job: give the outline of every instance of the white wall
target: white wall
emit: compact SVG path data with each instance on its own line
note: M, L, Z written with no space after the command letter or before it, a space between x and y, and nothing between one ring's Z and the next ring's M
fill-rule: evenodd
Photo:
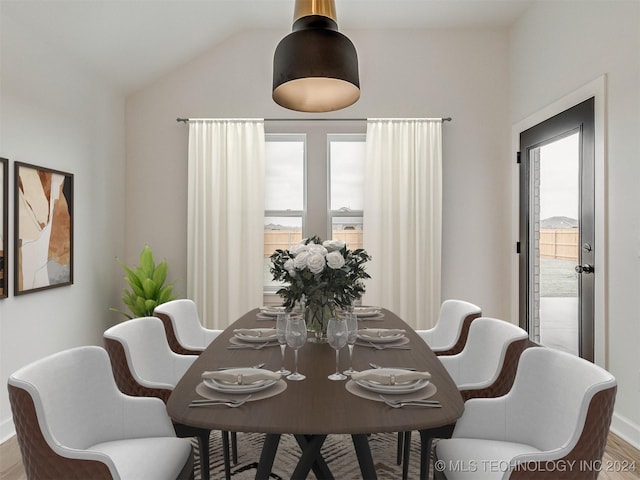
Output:
M346 31L359 52L362 97L354 106L327 116L352 118L381 117L426 117L451 116L454 121L444 124L444 153L443 298L464 298L481 305L488 315L509 318L509 279L502 272L508 269L510 254L509 225L509 169L505 167L509 150L508 93L508 47L506 30L437 30L433 31ZM284 32L252 31L234 36L141 91L126 98L127 201L127 259L133 261L143 244L150 243L159 255L167 258L174 277L179 279L176 289L184 294L186 290L187 137L188 127L175 121L176 117L314 117L318 116L290 112L276 105L271 99L272 53Z
M4 387L0 391L0 442L13 433L13 426L6 388L6 380L11 373L26 364L52 353L78 345L102 344L102 332L110 325L120 320L116 314L108 312L108 307L118 304L123 283L116 280L122 277L115 256L123 256L124 236L123 216L124 204L124 98L99 79L38 39L37 33L26 30L3 12L1 18L0 50L1 70L0 97L0 155L9 159L10 198L9 251L13 252L13 162L18 161L49 167L74 174L74 285L13 297L13 259L9 252L6 278L10 296L0 301L0 381Z
M607 112L608 134L606 140L607 179L606 232L608 246L605 265L599 267L608 270L606 321L607 325L608 368L616 377L619 385L612 429L640 448L640 311L638 304L640 285L640 163L640 3L636 1L626 2L583 2L538 2L513 26L510 37L511 100L511 122L515 124L604 74L607 78Z

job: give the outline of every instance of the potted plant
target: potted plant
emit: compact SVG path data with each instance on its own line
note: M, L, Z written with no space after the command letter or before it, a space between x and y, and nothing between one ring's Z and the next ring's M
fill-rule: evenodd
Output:
M174 281L165 285L168 271L168 265L166 259L156 265L151 248L146 244L140 255L140 266L131 268L119 259L118 261L127 274L124 278L131 289L125 289L122 298L123 303L129 308L131 314L115 308L110 308L110 310L124 315L129 318L152 316L156 306L176 298L172 293Z

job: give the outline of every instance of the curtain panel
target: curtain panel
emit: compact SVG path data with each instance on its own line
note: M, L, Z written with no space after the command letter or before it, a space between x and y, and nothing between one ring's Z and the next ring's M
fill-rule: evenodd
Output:
M264 121L259 119L239 120L206 120L189 120L188 183L187 295L197 304L202 323L208 328L223 329L249 310L262 305L263 284L264 174L265 150Z
M372 277L367 283L367 291L363 299L364 304L379 305L392 310L416 329L429 329L437 322L441 299L442 176L442 121L428 119L370 119L367 123L364 219L364 246L373 258L366 268Z

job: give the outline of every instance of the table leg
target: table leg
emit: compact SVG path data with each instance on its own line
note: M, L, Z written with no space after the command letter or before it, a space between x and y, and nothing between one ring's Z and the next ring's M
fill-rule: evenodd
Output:
M223 451L223 455L225 471L225 479L230 480L231 478L230 460L229 455L229 431L221 431L222 439Z
M268 480L273 466L281 435L279 434L266 434L255 478L257 480Z
M376 480L377 476L369 445L367 434L353 434L352 439L357 456L362 476L363 479L372 480Z
M294 471L291 476L292 479L307 478L309 472L313 467L314 473L320 479L332 480L333 477L326 464L319 453L327 435L311 435L307 436L295 435L296 439L302 448L302 455Z
M402 477L403 480L408 480L408 474L410 455L411 440L411 436L412 432L411 431L407 431L403 433L403 454Z

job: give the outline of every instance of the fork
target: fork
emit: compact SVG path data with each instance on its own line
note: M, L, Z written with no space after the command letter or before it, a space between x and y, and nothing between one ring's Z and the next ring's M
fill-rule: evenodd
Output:
M259 350L267 346L274 346L278 344L276 343L268 342L264 342L266 343L241 345L237 344L228 345L226 349L252 349Z
M192 401L189 405L189 407L196 407L218 405L224 405L233 408L238 407L247 402L251 395L249 395L242 399L235 400L231 399L225 400L209 400L205 399Z
M392 368L410 371L417 371L417 369L412 367L386 367L388 368ZM369 366L375 369L378 369L385 368L380 365L373 363L369 363Z
M389 406L393 408L400 408L404 406L420 406L424 407L439 408L443 406L437 401L429 400L393 400L383 396L382 394L378 396Z
M370 342L369 341L369 345L373 348L379 350L392 349L409 350L412 348L411 347L399 345L381 345Z
M393 408L401 408L407 406L415 406L429 408L440 408L443 406L437 402L437 404L431 403L422 403L414 401L396 402L392 402L385 400L384 403Z

